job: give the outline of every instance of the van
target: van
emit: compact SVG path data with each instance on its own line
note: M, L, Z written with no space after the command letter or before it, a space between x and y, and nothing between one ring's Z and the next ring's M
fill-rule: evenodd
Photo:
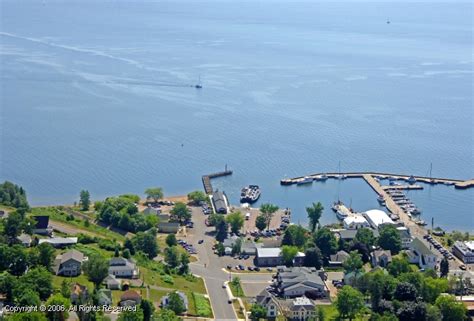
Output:
M250 218L250 213L246 213L245 218L247 220L251 219Z

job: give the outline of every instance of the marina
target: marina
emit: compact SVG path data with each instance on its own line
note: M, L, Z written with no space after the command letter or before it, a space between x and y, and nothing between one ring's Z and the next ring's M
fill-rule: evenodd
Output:
M203 186L206 194L210 195L213 194L213 190L211 182L211 179L214 178L232 175L233 171L228 169L226 164L224 171L220 172L212 173L207 175L203 175L202 178Z

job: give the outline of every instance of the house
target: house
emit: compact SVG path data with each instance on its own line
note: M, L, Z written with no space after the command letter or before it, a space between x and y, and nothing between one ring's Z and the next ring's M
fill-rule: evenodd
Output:
M17 237L17 239L22 245L26 247L30 247L32 242L32 239L30 235L23 233Z
M274 281L274 285L280 295L285 298L291 298L305 296L313 298L318 298L327 297L329 292L327 287L322 277L324 271L319 271L314 268L302 267L292 267L290 268L280 267L277 273Z
M343 220L343 225L345 229L352 230L357 230L363 228L370 228L370 224L364 216L360 214L351 214Z
M330 255L329 265L332 266L342 266L343 264L350 256L346 251L340 250L342 251L338 251L336 254Z
M107 289L112 290L119 290L121 287L121 280L118 280L114 275L110 275L110 274L104 279L104 283L106 284Z
M257 253L257 249L262 247L264 245L261 243L257 243L253 241L244 241L241 246L241 253L243 254L252 255L256 255Z
M294 321L299 321L316 320L316 307L313 301L303 295L302 297L298 297L290 301L286 309L285 310L285 314L288 319Z
M379 229L382 225L387 224L394 224L393 220L387 215L384 211L376 209L372 209L374 210L370 210L363 213L362 214L367 220L370 225L375 229Z
M268 291L269 290L264 289L257 295L255 299L255 303L260 305L266 308L267 312L267 318L275 318L279 313L279 303L276 297Z
M413 264L417 264L422 270L427 268L434 269L436 265L437 261L437 257L419 238L415 238L410 245L408 250L406 252L408 256L409 262Z
M413 239L408 228L403 226L404 227L397 227L397 229L400 235L402 248L404 249L408 249Z
M99 289L97 292L97 296L98 304L101 306L108 306L112 305L112 294L110 289Z
M81 274L81 266L83 261L87 259L82 253L76 250L73 250L57 255L54 262L53 266L53 270L56 275L71 276L77 276Z
M79 238L75 237L51 237L53 238L44 239L40 239L38 243L40 244L44 243L48 243L52 245L53 247L57 248L61 248L77 244Z
M143 214L148 215L159 215L161 212L161 208L159 207L152 207L151 205L147 205L149 206L143 211Z
M159 222L157 226L160 233L170 233L174 234L177 233L180 227L180 223L178 222Z
M74 283L73 285L72 283L71 289L70 300L72 304L83 304L87 301L88 297L88 291L87 287L82 285L78 283Z
M358 230L344 229L340 229L336 230L333 230L333 232L337 238L350 242L351 241L355 238L356 235ZM371 229L374 235L374 237L378 237L379 235L378 230Z
M237 241L240 237L234 235L229 237L225 238L222 243L224 247L227 247L232 248Z
M33 216L32 218L36 221L35 225L33 229L33 233L43 235L51 235L53 231L52 227L49 224L49 216Z
M465 263L465 264L474 263L474 241L470 241L466 242L456 241L452 249L455 256Z
M120 257L113 257L109 262L109 274L119 278L138 278L139 274L139 269L133 261Z
M388 264L392 261L391 251L389 250L377 250L372 253L372 263L373 267L377 267L379 266L385 268L386 268Z
M215 212L221 214L227 214L228 210L227 207L227 203L226 198L224 193L217 190L213 193L212 197L212 201Z
M187 295L182 292L178 291L174 292L180 297L184 304L185 310L186 311L187 311L189 306L188 304L188 300ZM171 294L168 294L162 297L160 307L163 308L167 307L169 303L169 295Z
M362 271L351 271L353 272L345 273L344 276L344 284L354 286L356 285L365 273Z
M120 306L124 307L125 306L132 306L139 305L141 302L141 295L137 291L131 290L127 290L121 295L119 305Z
M157 217L160 223L161 222L168 222L170 220L171 216L170 214L162 213L161 213L157 215Z

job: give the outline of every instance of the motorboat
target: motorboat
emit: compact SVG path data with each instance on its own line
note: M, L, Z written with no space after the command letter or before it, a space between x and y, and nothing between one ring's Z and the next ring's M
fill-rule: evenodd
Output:
M297 182L297 185L311 184L313 182L313 178L309 176L305 176L305 177Z

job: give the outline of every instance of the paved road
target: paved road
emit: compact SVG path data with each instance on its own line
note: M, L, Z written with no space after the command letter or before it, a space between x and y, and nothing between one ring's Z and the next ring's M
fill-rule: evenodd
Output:
M185 239L190 243L194 245L198 253L198 261L190 264L191 269L193 273L202 277L205 281L207 289L216 320L236 320L237 317L231 303L228 303L228 297L226 291L223 287L223 283L232 277L238 275L243 285L250 284L255 290L259 285L262 289L266 287L271 279L271 274L263 273L244 273L240 274L234 273L230 274L224 270L227 260L224 260L213 253L212 246L215 240L211 233L214 231L214 227L207 227L204 222L206 217L202 212L200 208L193 207L192 212L194 224L194 228L187 230L187 235ZM204 240L204 244L198 244L198 240Z

